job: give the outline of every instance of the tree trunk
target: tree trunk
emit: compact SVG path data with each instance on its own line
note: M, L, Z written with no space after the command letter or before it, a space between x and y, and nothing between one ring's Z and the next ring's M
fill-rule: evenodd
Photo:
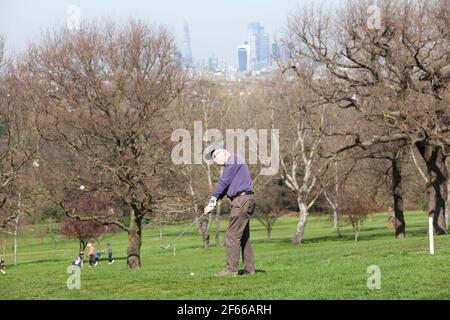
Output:
M308 214L307 209L307 205L301 201L300 197L298 200L299 214L299 219L296 230L292 242L295 245L300 245L302 241L303 236L307 220Z
M212 219L212 215L213 214L209 215L207 220L204 232L204 249L209 249L210 244L211 226ZM219 207L218 208L219 210Z
M17 244L18 226L18 221L19 217L18 216L15 220L14 231L13 236L14 234L13 245L13 264L16 265L17 263Z
M340 228L339 220L339 216L337 211L336 208L333 208L333 224L339 238L341 237Z
M205 250L209 249L210 239L210 231L208 227L208 220L211 219L209 215L207 221L203 220L205 219L200 219L200 220L198 224L198 230L200 234L202 239L203 247Z
M210 239L210 231L211 219L211 215L208 215L208 220L206 221L202 217L197 223L197 230L202 240L203 247L205 250L209 249ZM193 187L192 180L189 180L189 188L192 198L193 205L195 216L198 217L204 213L200 213L199 206L196 199L195 192Z
M6 255L7 240L6 239L2 239L2 249L3 253L2 256L5 257Z
M272 227L270 226L267 227L267 232L266 243L271 243L271 235Z
M84 240L80 240L80 252L85 250L87 243L88 242Z
M433 146L423 143L418 143L417 146L426 164L429 177L429 181L427 186L428 202L428 215L433 217L434 232L438 235L447 234L446 221L445 217L446 191L445 160L440 147Z
M450 214L450 157L446 157L445 162L446 169L447 185L447 196L446 200L445 207L447 211L445 217L446 225L446 229L448 232L448 222Z
M339 217L338 213L339 197L339 179L338 162L335 162L335 186L336 200L334 205L332 205L333 207L333 219L334 227L336 231L339 238L341 237L340 228Z
M15 221L14 227L14 231L13 236L14 234L13 245L13 261L14 265L17 265L17 240L19 224L19 221L21 213L20 211L21 209L21 193L19 193L18 196L18 212L17 216L14 221Z
M220 235L220 230L221 214L222 206L219 204L217 207L215 225L215 242L217 247L219 247L221 246Z
M201 237L204 250L205 249L209 249L210 235L210 222L209 222L211 218L209 214L208 219L208 220L205 221L204 217L197 222L197 230ZM198 205L197 204L194 204L194 211L197 218L200 214L199 212Z
M405 224L403 207L402 186L402 158L400 152L398 157L394 157L392 161L392 189L394 201L395 227L395 235L396 239L405 239Z
M142 226L143 216L138 208L130 204L130 223L128 235L127 263L127 267L130 269L140 269L141 267L140 255Z
M339 218L338 209L337 210L338 206L338 188L336 188L336 202L333 202L328 195L326 191L325 190L324 195L326 199L330 205L332 209L333 213L333 226L337 233L338 238L340 238L341 237L340 228Z
M48 219L49 225L49 234L52 235L53 235L53 229L52 218L50 218Z

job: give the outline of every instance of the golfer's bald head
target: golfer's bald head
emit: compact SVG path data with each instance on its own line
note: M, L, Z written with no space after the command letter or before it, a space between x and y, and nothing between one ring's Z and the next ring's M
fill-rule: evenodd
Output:
M226 163L230 155L230 154L227 150L223 149L217 149L212 152L212 158L215 164L220 165L226 165Z

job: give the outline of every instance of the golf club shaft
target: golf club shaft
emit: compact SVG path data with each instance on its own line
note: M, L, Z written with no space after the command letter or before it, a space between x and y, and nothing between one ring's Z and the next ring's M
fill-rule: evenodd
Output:
M194 224L204 216L202 215L200 216L193 221L185 230L170 243L167 247L168 248L178 239Z

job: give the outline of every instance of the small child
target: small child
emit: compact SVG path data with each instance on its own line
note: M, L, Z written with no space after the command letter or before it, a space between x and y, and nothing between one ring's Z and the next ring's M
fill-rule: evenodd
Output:
M108 256L109 264L111 264L115 262L115 260L113 260L112 255L112 245L111 247L110 243L107 244L108 248L107 246Z
M96 267L99 263L100 258L101 254L100 250L97 250L95 253L95 265Z

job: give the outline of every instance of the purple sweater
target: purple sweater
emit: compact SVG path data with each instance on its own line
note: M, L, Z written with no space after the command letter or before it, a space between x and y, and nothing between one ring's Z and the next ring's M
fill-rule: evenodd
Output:
M226 195L230 198L242 192L253 191L252 181L248 167L243 160L236 155L232 154L229 159L227 164L212 196L217 198L218 200L222 198Z

